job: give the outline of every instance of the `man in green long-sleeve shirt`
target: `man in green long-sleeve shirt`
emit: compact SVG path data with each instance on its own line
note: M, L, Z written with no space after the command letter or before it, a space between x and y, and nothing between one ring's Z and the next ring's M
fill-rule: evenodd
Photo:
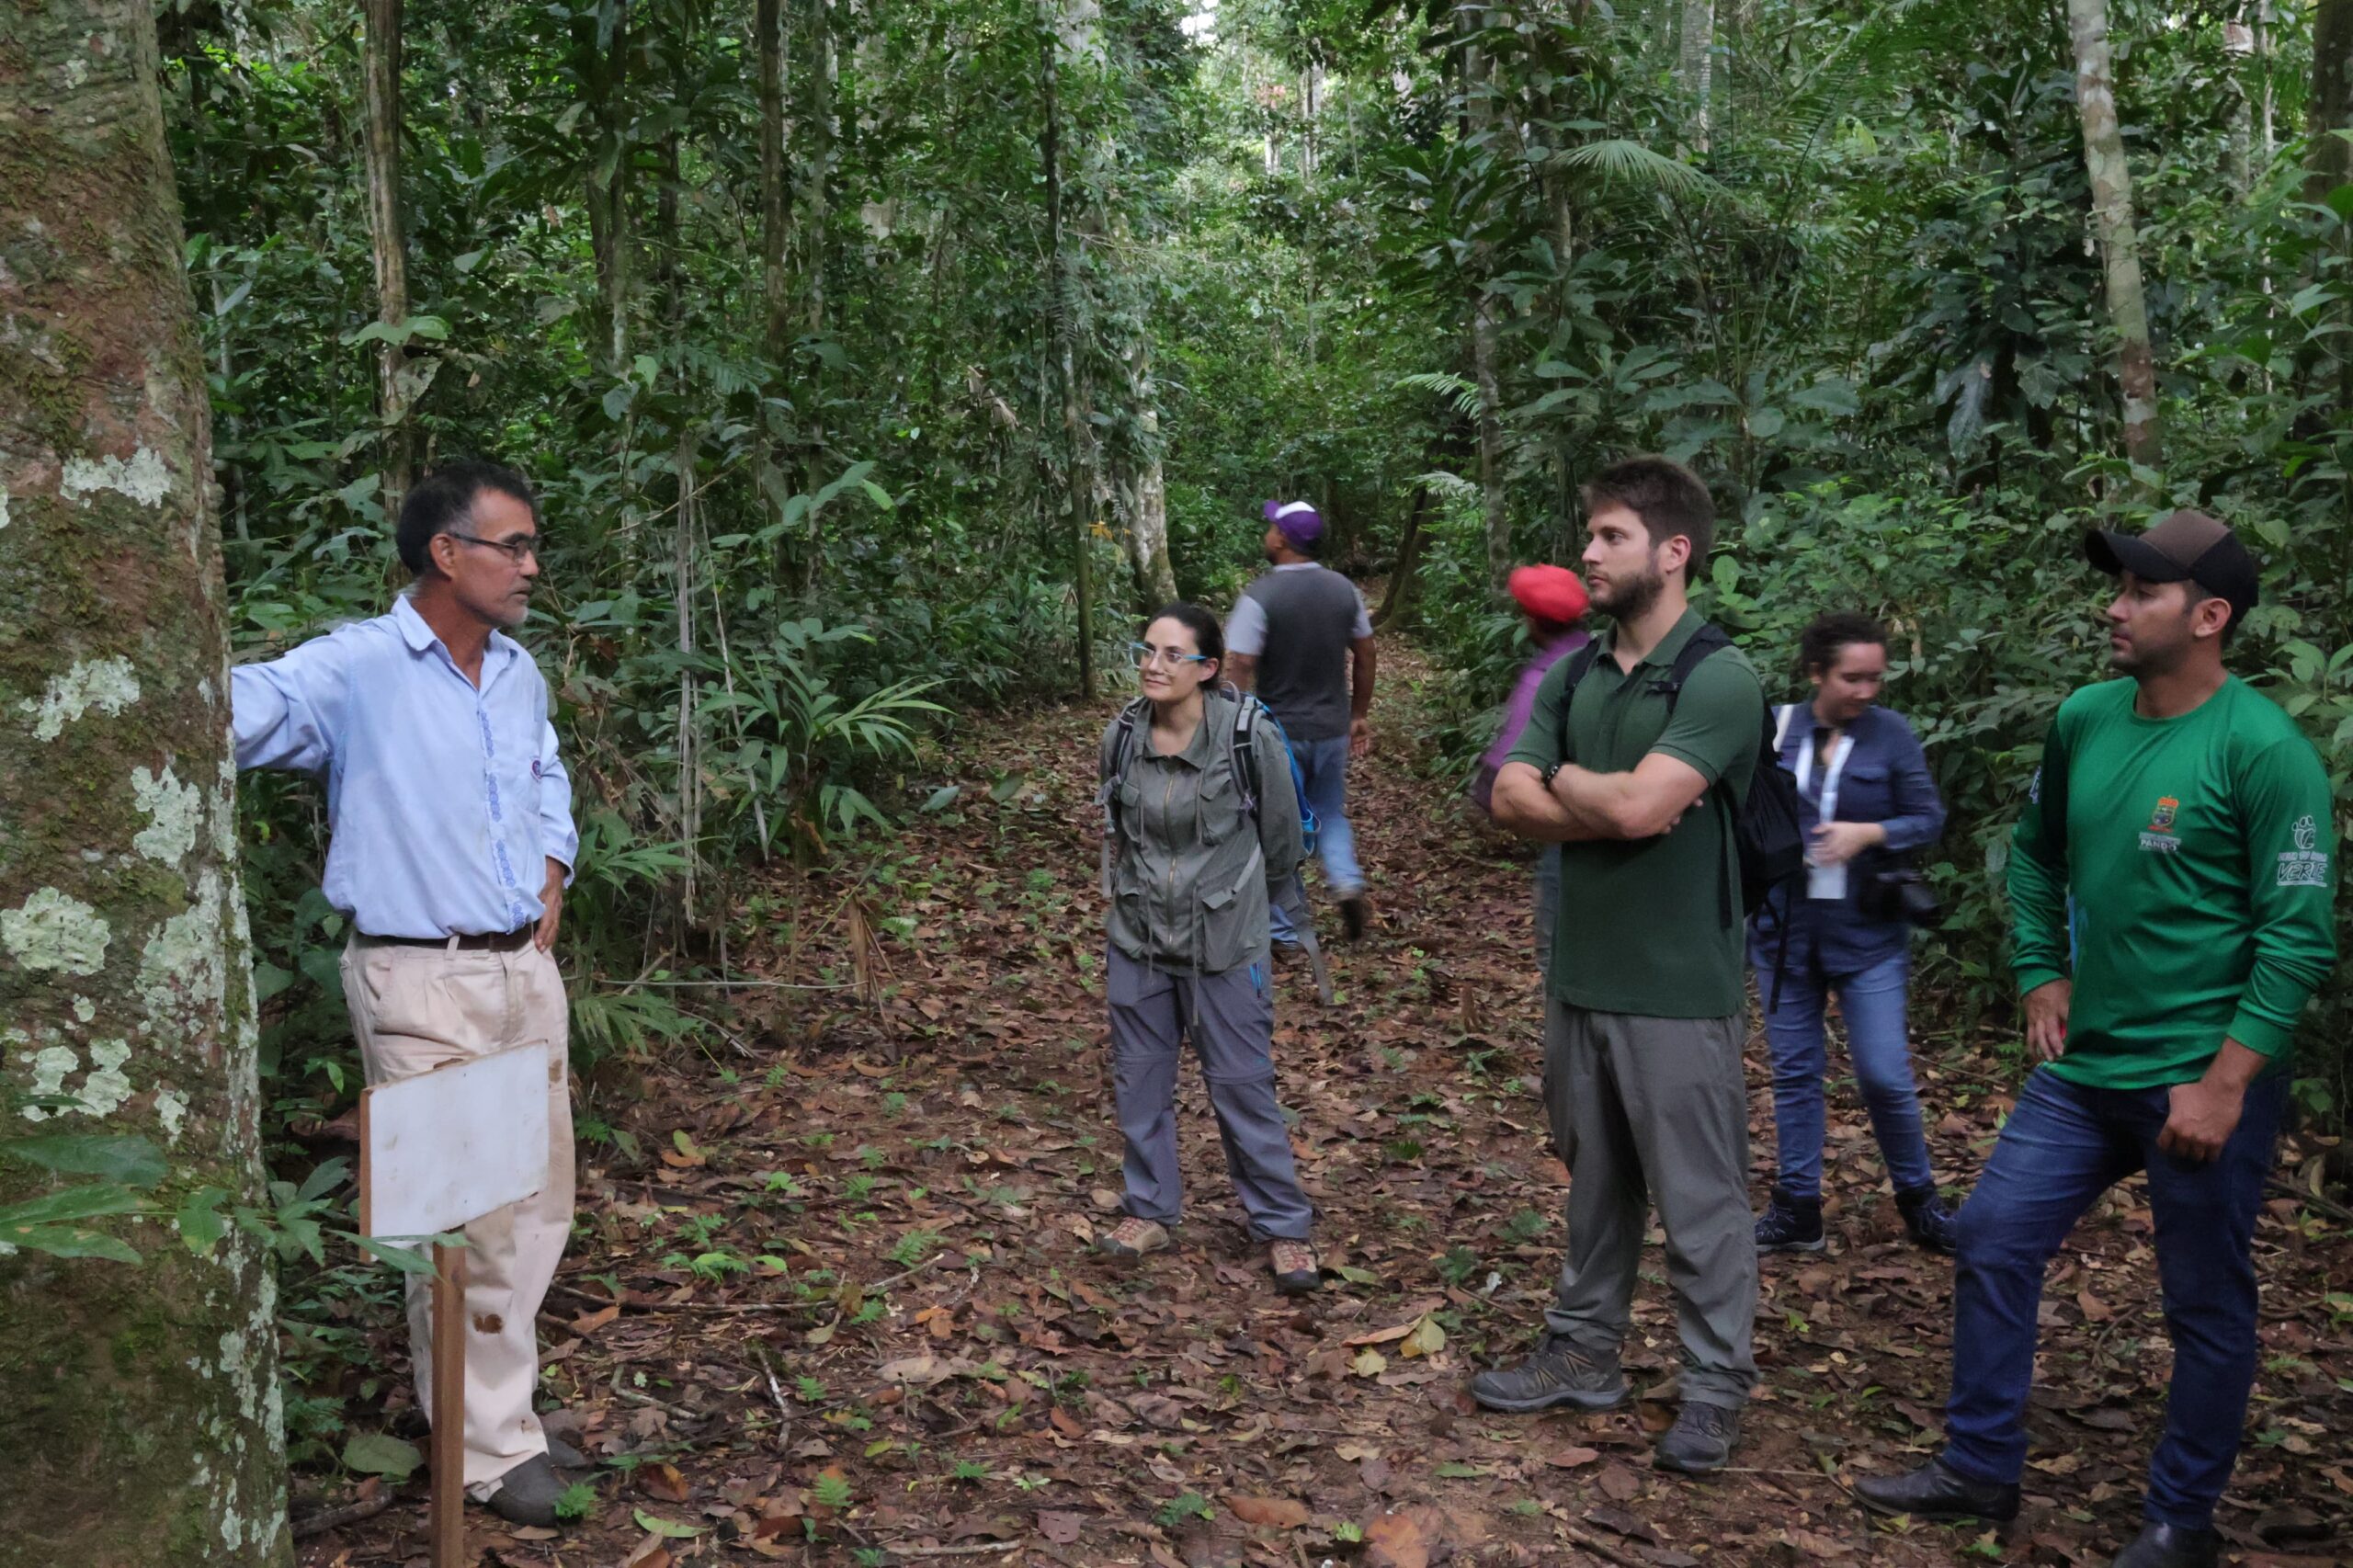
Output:
M2252 1233L2287 1094L2286 1059L2299 1013L2335 960L2331 787L2314 749L2279 709L2223 670L2222 648L2256 597L2255 563L2227 526L2200 513L2177 510L2140 535L2093 533L2086 553L2120 582L2109 608L2112 664L2127 678L2079 690L2061 707L2013 846L2008 880L2029 1047L2040 1057L1960 1220L1952 1382L1945 1451L1919 1472L1858 1485L1867 1506L1929 1517L2015 1517L2044 1267L2080 1215L2109 1187L2139 1169L2147 1175L2164 1310L2176 1353L2164 1435L2151 1462L2143 1529L2113 1568L2206 1568L2219 1559L2211 1516L2234 1466L2258 1352Z

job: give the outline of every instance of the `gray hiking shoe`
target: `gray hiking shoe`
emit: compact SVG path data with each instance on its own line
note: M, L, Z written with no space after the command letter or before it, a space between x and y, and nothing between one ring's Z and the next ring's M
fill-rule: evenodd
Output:
M556 1505L565 1487L545 1454L531 1457L502 1475L498 1488L487 1500L487 1507L503 1518L517 1525L553 1528L559 1524Z
M1676 1423L1654 1448L1654 1464L1659 1468L1691 1474L1704 1474L1723 1469L1728 1463L1733 1447L1738 1442L1740 1412L1731 1407L1684 1401L1680 1406Z
M1627 1393L1627 1383L1614 1358L1606 1361L1558 1335L1549 1335L1540 1347L1513 1366L1491 1369L1472 1378L1468 1389L1474 1400L1484 1408L1509 1414L1529 1414L1563 1405L1587 1412L1608 1410L1621 1402Z

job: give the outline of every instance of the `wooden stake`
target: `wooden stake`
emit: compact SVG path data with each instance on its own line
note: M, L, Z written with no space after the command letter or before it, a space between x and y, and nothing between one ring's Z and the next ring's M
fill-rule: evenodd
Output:
M434 1568L464 1568L464 1364L465 1358L464 1247L447 1244L437 1249L438 1265L432 1283L431 1560Z

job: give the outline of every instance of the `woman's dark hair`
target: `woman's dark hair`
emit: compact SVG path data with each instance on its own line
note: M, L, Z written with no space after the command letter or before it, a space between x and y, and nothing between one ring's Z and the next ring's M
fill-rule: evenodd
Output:
M1845 647L1856 644L1886 645L1889 637L1884 627L1870 616L1850 611L1834 611L1818 616L1801 634L1799 668L1802 676L1830 670Z
M1176 620L1194 634L1198 653L1217 663L1219 675L1223 673L1224 645L1221 625L1215 617L1200 606L1189 602L1178 601L1165 606L1145 619L1138 631L1140 639L1154 621L1165 619Z

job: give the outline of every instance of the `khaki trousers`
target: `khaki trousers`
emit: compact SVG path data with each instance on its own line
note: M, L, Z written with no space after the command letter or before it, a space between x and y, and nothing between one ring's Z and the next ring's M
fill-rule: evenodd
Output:
M487 1496L508 1471L547 1449L533 1404L538 1369L535 1321L569 1236L574 1207L574 1166L567 1064L568 1010L554 959L529 944L511 952L423 947L355 937L340 959L344 990L369 1084L394 1081L500 1050L542 1042L551 1046L549 1182L540 1193L468 1224L464 1294L470 1330L466 1340L465 1483L476 1498ZM413 1370L418 1403L431 1418L431 1321L429 1282L412 1274L406 1286Z

